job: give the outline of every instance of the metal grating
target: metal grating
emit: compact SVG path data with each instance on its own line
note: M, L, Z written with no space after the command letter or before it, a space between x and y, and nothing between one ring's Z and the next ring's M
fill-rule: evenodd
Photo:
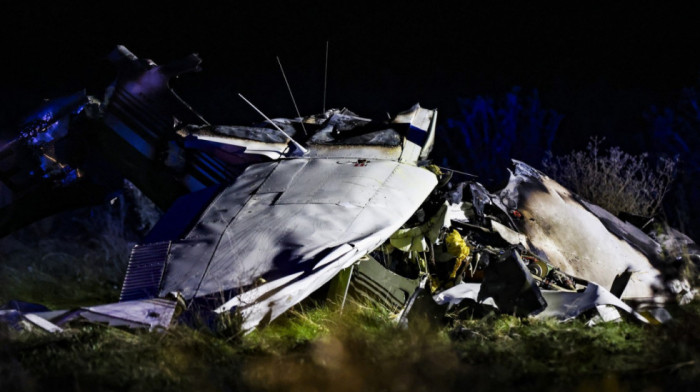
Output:
M369 276L359 272L353 274L350 284L351 291L356 294L358 294L392 311L398 311L403 306L405 299L398 298L389 291L383 287Z
M168 241L143 245L136 245L132 250L120 297L120 302L135 300L152 298L157 297L171 242Z
M409 279L396 274L388 270L371 256L367 256L357 264L350 280L350 290L352 294L362 296L394 312L398 311L403 307L410 296L417 288L419 284L419 279Z

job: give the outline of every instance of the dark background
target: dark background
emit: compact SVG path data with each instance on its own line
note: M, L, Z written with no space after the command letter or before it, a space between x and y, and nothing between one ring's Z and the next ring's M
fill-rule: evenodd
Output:
M3 62L0 84L0 137L7 139L17 121L44 98L58 97L84 88L98 98L115 75L105 56L119 43L126 46L137 55L163 64L196 51L204 59L202 73L186 75L173 83L177 92L213 124L239 124L260 120L236 95L240 91L271 117L294 117L295 113L274 56L280 56L302 114L318 113L323 109L323 78L326 40L330 42L327 107L347 107L363 116L400 112L418 101L423 107L439 108L441 121L459 114L458 97L501 96L517 85L528 91L538 89L542 106L564 115L553 146L555 153L567 153L573 148L583 149L591 135L605 136L608 143L635 153L653 146L645 116L653 105L660 108L677 104L682 88L695 85L700 71L698 14L690 7L670 6L661 2L604 3L561 6L462 1L455 5L432 1L412 2L295 2L283 5L266 1L227 2L225 6L192 2L185 6L143 2L131 6L94 2L90 4L36 4L17 2L3 5L0 21Z
M694 84L700 71L698 12L653 2L573 7L473 2L445 5L440 2L345 2L342 6L328 2L297 2L281 6L273 2L251 1L208 7L196 1L187 6L141 4L116 6L103 3L31 5L19 1L5 5L1 16L3 64L0 80L5 121L19 117L27 99L52 97L85 87L98 96L115 75L105 57L116 44L124 44L136 54L162 63L196 52L202 56L204 72L184 77L174 84L178 92L214 124L257 120L256 115L235 96L240 91L271 116L295 115L274 56L280 56L302 112L308 114L322 110L325 42L330 41L327 107L347 107L363 115L404 110L415 102L440 109L442 118L456 110L457 96L499 95L516 85L539 90L543 105L565 115L560 135L592 134L613 135L638 132L643 111L651 104L669 105L682 87Z

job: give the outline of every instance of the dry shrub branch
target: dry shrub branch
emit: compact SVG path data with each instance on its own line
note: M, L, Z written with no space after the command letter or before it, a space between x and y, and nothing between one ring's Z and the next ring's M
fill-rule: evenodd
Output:
M615 214L625 212L645 216L655 215L659 212L664 198L675 176L678 160L660 157L654 170L646 163L647 153L636 155L629 154L616 147L611 147L605 151L600 150L605 138L592 137L588 144L586 151L575 151L567 155L554 156L548 151L542 163L545 172L550 176L579 195Z

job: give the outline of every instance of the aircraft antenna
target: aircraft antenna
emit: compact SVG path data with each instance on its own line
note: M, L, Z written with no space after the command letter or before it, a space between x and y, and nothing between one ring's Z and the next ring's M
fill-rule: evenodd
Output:
M264 118L273 125L273 127L283 134L286 137L303 153L301 154L305 154L309 151L303 147L297 142L289 135L280 128L268 117L247 99L240 93L237 95L242 99L249 105Z
M323 111L325 114L326 108L326 100L327 84L328 64L329 42L330 41L326 41L325 63L324 74L324 81L323 102Z
M305 135L308 135L301 115L293 95L292 90L289 83L287 78L280 60L278 56L276 58L280 68L283 77L289 92L292 101L298 116L301 120L302 129L303 129Z
M450 168L434 165L437 167L440 169L441 169L453 172L464 175L469 176L474 178L478 178L479 176L469 173L461 171L455 170Z

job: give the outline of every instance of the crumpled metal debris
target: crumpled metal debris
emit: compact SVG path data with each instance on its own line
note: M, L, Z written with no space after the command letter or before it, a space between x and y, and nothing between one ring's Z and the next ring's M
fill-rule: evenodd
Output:
M51 311L47 310L40 311L0 310L0 320L11 325L18 330L33 329L37 328L52 333L61 332L73 322L80 321L103 323L113 326L135 328L146 328L150 330L167 329L172 323L177 304L175 300L155 298L145 300L129 301L103 305L84 307L76 309Z
M553 265L565 273L608 287L612 285L615 276L630 268L634 272L623 294L623 298L652 298L663 286L661 272L654 266L661 248L647 235L637 228L622 221L598 207L583 200L542 173L519 161L514 161L514 170L507 186L499 192L498 199L507 204L509 209L518 211L524 217L516 222L518 230L527 236L528 242L524 246L534 253L543 256Z
M681 301L695 295L688 284L683 285L680 280L665 281L660 270L664 263L658 242L634 226L579 198L540 172L516 160L509 184L501 191L491 194L478 183L470 183L472 200L453 210L473 209L470 220L465 213L456 214L446 228L457 228L472 246L469 272L464 271L461 277L438 287L434 292L435 302L453 307L465 300L470 304L483 303L486 298L492 299L491 305L503 312L519 315L534 315L565 320L586 314L593 318L590 323L620 319L620 311L641 322L664 322L670 317L658 305L669 297L663 293L676 294ZM508 260L511 274L488 275L494 260ZM644 311L638 312L622 300L631 300L635 306L644 304ZM529 307L523 307L521 302L532 296ZM615 294L600 286L598 279L604 282ZM455 201L450 193L446 191L442 197ZM438 270L432 277L445 280ZM440 191L430 197L441 197ZM528 277L518 281L517 275Z
M55 332L70 320L81 319L129 327L166 328L177 319L176 305L209 314L239 313L244 331L266 324L306 298L332 284L331 297L343 304L349 294L371 299L400 315L396 319L405 320L428 300L435 309L482 305L507 314L565 319L594 314L594 322L618 319L621 311L640 321L668 319L662 312L650 310L643 316L622 300L654 298L664 286L662 245L643 231L584 200L525 163L515 161L508 186L493 194L475 180L453 185L451 171L426 165L434 140L437 112L417 105L387 121L361 117L346 109L332 109L320 114L292 119L272 119L250 126L210 125L167 86L171 77L199 69L200 60L196 55L162 66L139 58L120 46L109 56L118 69L118 78L107 90L103 101L80 94L60 100L25 125L19 138L0 150L0 180L15 192L0 224L0 234L26 223L20 212L55 194L30 220L76 204L75 193L89 195L77 201L92 202L112 192L114 184L126 177L167 212L143 242L132 251L119 303L62 312L1 311L0 317L15 326L24 321ZM697 292L680 281L670 289L685 302Z

